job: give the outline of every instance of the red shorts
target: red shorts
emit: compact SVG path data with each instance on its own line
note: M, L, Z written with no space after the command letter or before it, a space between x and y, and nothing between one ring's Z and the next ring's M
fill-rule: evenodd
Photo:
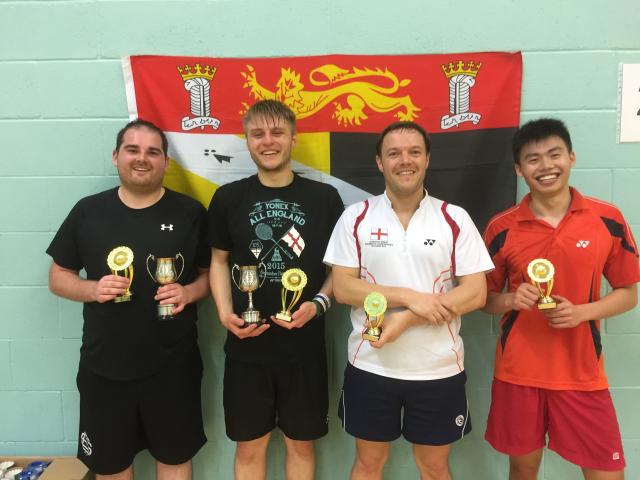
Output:
M609 390L587 391L553 390L517 385L494 379L492 387L492 399L485 438L496 450L510 456L520 456L545 447L545 433L549 440L548 447L570 462L585 468L608 471L618 471L624 469L625 463L618 423Z

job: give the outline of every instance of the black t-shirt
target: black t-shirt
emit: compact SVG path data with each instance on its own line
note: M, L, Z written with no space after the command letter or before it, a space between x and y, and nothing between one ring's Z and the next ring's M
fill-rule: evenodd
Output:
M75 205L51 242L47 252L60 267L75 270L85 269L87 280L98 280L111 272L107 264L107 256L112 249L119 246L129 247L133 252L133 279L130 289L134 296L130 302L85 302L83 312L84 322L80 364L105 377L120 380L141 378L161 370L168 362L197 348L197 309L194 303L190 304L172 320L162 321L157 319L157 302L153 299L158 287L147 272L146 262L150 254L156 257L175 257L180 252L184 258L184 270L178 281L183 285L191 283L196 277L198 267L209 267L210 251L206 243L206 213L201 204L186 196L167 189L161 199L152 206L141 209L131 209L121 201L115 188L82 199ZM182 261L177 259L176 268L179 274ZM154 273L154 261L149 261L149 269Z
M253 293L254 308L260 311L262 317L267 319L281 310L281 278L284 271L291 268L300 268L306 273L308 282L299 301L291 311L296 311L300 304L311 299L320 289L326 277L326 268L323 262L324 253L333 228L343 210L343 204L337 190L332 186L295 175L292 183L286 187L274 188L263 186L256 175L221 186L216 192L209 207L209 244L214 248L230 252L230 269L235 265L258 265L261 261L266 267L266 277L262 286ZM324 317L319 317L311 320L300 329L287 330L275 324L259 336L241 340L229 331L224 351L231 357L249 361L296 361L302 358L324 354ZM231 281L234 312L239 315L247 309L248 294L240 291ZM289 292L287 300L292 298Z

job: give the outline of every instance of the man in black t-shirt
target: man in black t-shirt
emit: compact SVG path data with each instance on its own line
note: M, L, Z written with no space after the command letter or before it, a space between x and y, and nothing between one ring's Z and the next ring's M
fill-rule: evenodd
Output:
M256 102L247 112L243 121L249 152L257 167L257 175L221 186L216 192L209 207L209 242L212 248L210 282L221 323L229 331L225 347L224 405L227 436L237 442L235 462L235 478L266 478L266 453L271 431L277 425L283 432L287 449L286 478L310 479L314 476L315 462L313 441L327 433L328 396L323 314L328 307L332 288L331 278L322 262L325 249L334 225L344 208L340 196L332 186L298 176L291 169L291 153L296 140L295 114L282 103L272 100ZM231 275L236 266L256 266L261 285L253 294L254 307L268 320L247 325L240 314L247 309L248 296L232 284ZM275 315L283 309L281 294L283 273L292 268L302 269L308 280L300 300L294 307L291 322L279 320ZM292 299L290 292L285 303Z
M197 340L195 302L208 293L207 271L211 253L206 243L206 211L195 200L164 188L162 183L167 163L167 141L163 132L149 121L137 120L126 125L118 134L113 159L120 178L120 186L79 200L66 218L47 250L53 259L49 276L50 290L59 296L84 303L84 323L80 362L77 383L80 395L80 419L78 456L100 479L129 480L133 478L133 458L141 450L147 448L157 461L158 479L191 480L191 459L205 442L200 401L202 366ZM162 259L172 258L181 275L176 282L159 287L146 270ZM158 304L172 306L160 319ZM78 274L85 269L85 279Z

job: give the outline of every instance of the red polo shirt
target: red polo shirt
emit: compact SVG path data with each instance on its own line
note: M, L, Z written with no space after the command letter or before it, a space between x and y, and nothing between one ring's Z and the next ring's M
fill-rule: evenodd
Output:
M536 258L547 258L556 267L552 293L565 297L575 304L583 304L600 299L601 281L603 274L613 288L628 286L640 281L640 271L637 246L630 230L621 213L614 205L584 196L571 187L572 200L569 209L557 228L534 216L529 207L530 195L526 196L520 204L495 216L486 227L484 239L496 268L487 275L488 291L503 292L506 283L508 292L514 292L522 282L529 282L527 267L530 261ZM511 311L503 314L496 352L495 377L505 382L556 390L597 390L607 388L608 384L604 369L600 332L600 320L595 318L570 329L555 329L549 326L544 316L535 308L530 311Z

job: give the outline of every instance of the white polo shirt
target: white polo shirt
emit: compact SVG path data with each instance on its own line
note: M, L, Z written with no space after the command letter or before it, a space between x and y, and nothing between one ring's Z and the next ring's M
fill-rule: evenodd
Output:
M361 277L371 283L388 286L405 287L428 293L444 293L455 287L455 277L492 270L493 265L484 243L472 220L464 209L429 196L425 190L425 196L410 221L406 231L399 220L386 193L347 207L334 229L324 259L325 264L359 268ZM463 371L464 349L460 334L460 316L444 326L419 325L408 328L399 338L379 349L374 349L362 337L366 316L363 308L351 308L352 331L348 341L349 361L357 368L388 377L410 380L429 380L450 377Z

